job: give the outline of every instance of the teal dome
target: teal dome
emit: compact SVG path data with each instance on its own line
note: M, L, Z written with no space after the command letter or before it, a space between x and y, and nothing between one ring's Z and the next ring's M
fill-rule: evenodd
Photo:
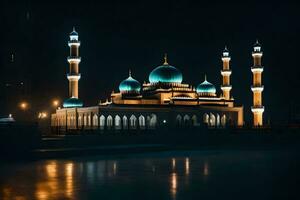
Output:
M129 77L121 82L119 86L119 89L121 93L139 93L141 89L141 85L138 81L131 77L131 73L129 73Z
M66 99L63 103L63 107L66 108L81 107L83 106L83 103L80 99L72 97L73 98Z
M216 90L215 86L212 83L208 82L205 78L205 81L198 85L196 89L196 92L201 95L206 95L211 96L216 94Z
M175 67L168 64L167 60L167 56L165 54L164 63L164 64L155 68L151 73L150 72L149 79L150 83L159 83L157 82L166 83L181 83L183 78L182 75L182 73Z

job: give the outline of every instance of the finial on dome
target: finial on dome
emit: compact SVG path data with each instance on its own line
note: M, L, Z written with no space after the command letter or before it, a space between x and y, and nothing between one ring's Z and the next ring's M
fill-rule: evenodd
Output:
M207 81L207 75L205 73L205 81Z
M228 51L227 45L225 45L224 51L228 52L226 51Z
M73 28L73 32L76 32L75 27L74 25Z
M165 53L164 58L164 65L168 65L167 57L167 53Z
M129 77L131 77L131 69L129 69Z

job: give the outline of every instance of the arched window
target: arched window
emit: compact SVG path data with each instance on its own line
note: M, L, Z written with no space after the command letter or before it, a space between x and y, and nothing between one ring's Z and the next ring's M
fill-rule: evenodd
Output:
M186 126L190 124L190 117L187 115L185 115L183 119L185 127Z
M82 120L82 116L80 114L78 117L78 127L81 127L83 125Z
M157 125L157 116L155 114L151 114L150 122L150 126L148 127L151 129L155 129Z
M107 118L107 128L110 129L112 128L113 124L113 119L111 115L110 114Z
M146 120L147 128L150 128L150 125L151 117L148 115Z
M87 125L87 116L85 114L83 118L84 123L84 127L88 126Z
M115 118L115 129L119 130L120 128L121 130L121 119L119 115L116 115Z
M93 125L94 127L98 127L99 122L98 124L98 118L97 114L94 114L93 117Z
M89 114L87 118L87 126L90 126L91 124L91 115Z
M181 115L178 114L176 117L176 126L180 127L182 123L182 119Z
M142 115L140 115L139 118L139 125L140 129L145 129L145 117Z
M226 115L224 113L221 118L221 124L224 128L226 125Z
M216 116L216 126L219 127L220 125L220 115L218 113Z
M100 117L100 129L104 129L105 127L105 117L106 116L102 115Z
M128 120L126 116L123 116L123 129L128 129Z
M210 113L210 120L209 120L210 122L210 126L215 126L216 124L216 119L214 114Z
M203 123L207 125L208 127L209 123L209 116L206 112L203 116Z
M192 125L195 126L199 126L199 124L197 120L197 116L195 115L193 115L192 118Z
M137 123L137 119L135 115L131 115L130 120L130 128L132 129L136 129Z

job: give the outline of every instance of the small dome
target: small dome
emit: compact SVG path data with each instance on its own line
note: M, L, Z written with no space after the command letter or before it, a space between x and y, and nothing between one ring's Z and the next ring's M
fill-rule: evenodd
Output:
M66 108L81 107L83 106L83 103L80 99L72 97L73 98L66 99L63 103L63 107Z
M119 89L121 93L139 93L141 89L141 84L131 76L131 72L129 72L129 77L121 82L119 86Z
M75 27L73 27L73 30L70 34L70 36L78 36L78 34L75 29Z
M157 67L150 73L149 78L150 83L156 83L160 82L165 83L181 83L183 78L182 75L182 73L175 67L168 64L166 56L165 57L165 61L163 65Z
M205 81L198 85L196 89L196 91L199 95L200 93L200 96L215 96L216 94L216 89L214 85L206 80L206 79L205 77Z

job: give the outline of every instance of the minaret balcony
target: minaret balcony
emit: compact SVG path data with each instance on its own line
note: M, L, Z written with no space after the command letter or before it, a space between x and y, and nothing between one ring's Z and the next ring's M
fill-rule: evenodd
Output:
M229 56L222 56L222 61L230 61L231 59L231 57Z
M70 81L73 80L77 80L77 81L81 78L81 74L75 74L69 73L71 74L67 74L68 81L69 79Z
M254 86L256 85L252 86L251 87L252 92L262 92L264 90L264 86L259 85L261 86Z
M232 88L232 86L230 85L222 85L221 88L221 90L231 90Z
M77 63L81 62L81 57L75 56L68 56L67 59L69 63L72 62L76 62Z
M253 57L258 56L262 57L263 53L264 52L258 51L253 51L252 54Z
M69 47L74 46L80 46L80 41L76 40L70 40L69 42L68 40L68 45Z
M232 72L231 70L221 70L221 75L224 76L230 76Z
M252 68L251 66L251 71L254 73L262 73L264 69L264 67L262 66L253 66Z
M264 111L264 106L252 106L251 109L252 112L255 113L263 113Z

